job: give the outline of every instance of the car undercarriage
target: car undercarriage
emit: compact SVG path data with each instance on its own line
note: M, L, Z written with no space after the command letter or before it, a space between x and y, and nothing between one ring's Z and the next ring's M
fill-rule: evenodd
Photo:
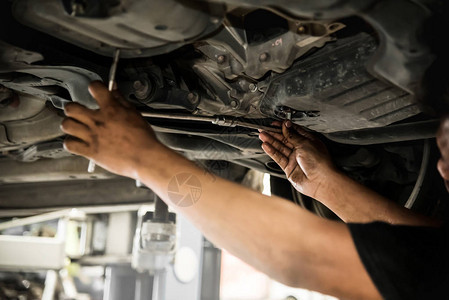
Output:
M118 88L127 100L139 110L152 126L161 142L200 164L209 172L240 182L249 168L272 175L272 189L286 189L283 172L261 149L257 128L270 127L273 121L288 119L321 137L328 147L337 166L355 179L409 208L432 214L440 209L443 184L436 174L435 164L438 154L433 141L446 96L444 69L446 58L441 55L445 47L441 37L444 33L446 5L440 1L396 0L251 1L117 0L14 0L1 2L0 59L0 206L11 209L48 208L81 204L81 198L94 193L97 203L136 202L148 201L148 194L133 187L133 183L100 169L91 174L87 172L87 161L72 155L63 149L64 136L60 128L65 104L73 101L95 109L97 104L87 91L88 84L96 79L106 81L114 50L121 49L116 78ZM310 199L294 193L286 197L322 215L329 216L329 212ZM45 191L65 191L69 200L62 202Z

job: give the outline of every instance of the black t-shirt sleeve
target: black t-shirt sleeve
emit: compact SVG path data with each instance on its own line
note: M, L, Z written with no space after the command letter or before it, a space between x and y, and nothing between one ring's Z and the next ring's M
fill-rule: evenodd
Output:
M362 262L378 290L385 299L449 299L448 262L448 231L446 226L439 228L390 225L380 222L365 224L348 224L356 247Z

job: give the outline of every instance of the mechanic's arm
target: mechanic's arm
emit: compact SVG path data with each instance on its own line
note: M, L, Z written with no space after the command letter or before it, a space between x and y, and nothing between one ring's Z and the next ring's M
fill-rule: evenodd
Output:
M288 179L298 191L319 201L330 209L345 222L362 223L381 221L393 224L424 226L439 226L439 222L405 208L387 199L353 180L336 169L333 164L325 146L318 138L298 126L288 121L281 124L277 121L277 125L282 126L282 133L261 132L259 137L263 141L262 148L284 171Z
M100 109L93 111L75 103L67 105L65 109L67 117L62 124L62 130L71 136L64 143L67 150L94 160L99 165L115 173L142 181L178 212L183 214L204 233L207 238L277 280L289 285L315 290L346 299L381 299L380 295L362 265L348 229L345 224L322 219L283 199L265 196L247 188L220 178L214 179L197 166L158 142L149 126L134 109L121 100L120 96L117 92L109 93L103 84L96 82L91 84L90 91L99 104ZM188 174L197 178L201 185L202 191L199 200L190 206L177 206L179 198L168 194L168 184L177 174ZM189 191L179 191L183 194Z

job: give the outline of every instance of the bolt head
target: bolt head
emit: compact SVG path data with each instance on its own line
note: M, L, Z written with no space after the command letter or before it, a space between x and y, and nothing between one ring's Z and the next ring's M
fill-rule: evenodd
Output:
M234 109L238 107L238 101L234 100L233 99L230 103L230 106Z
M133 88L136 90L138 90L142 88L143 86L142 82L139 80L137 80L133 82Z
M216 17L212 17L210 20L210 22L214 24L218 24L220 21L220 19Z
M226 59L227 58L223 55L219 55L217 58L217 62L220 64L224 63Z
M197 102L198 98L197 97L194 93L189 93L187 96L187 100L191 103L193 104Z
M253 93L257 91L258 89L257 85L253 83L252 82L249 86L249 90Z
M134 95L135 95L137 99L143 100L147 98L149 95L151 91L151 83L145 80L137 80L133 82Z
M269 58L269 54L265 52L261 54L260 53L259 60L262 62L264 62L268 60Z

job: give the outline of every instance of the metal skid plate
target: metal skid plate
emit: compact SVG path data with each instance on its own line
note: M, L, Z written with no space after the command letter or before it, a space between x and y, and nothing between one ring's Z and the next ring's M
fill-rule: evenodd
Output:
M193 40L210 33L220 26L224 10L222 4L211 4L205 3L169 0L137 0L117 1L118 5L109 8L107 16L97 17L78 17L75 13L69 14L64 8L62 1L58 0L49 0L37 1L19 0L14 2L13 13L17 20L27 25L74 44L102 55L112 56L115 48L120 48L122 57L127 58L152 56L167 53Z
M444 34L446 27L434 28L426 32L427 23L437 8L432 11L428 8L433 5L442 9L447 9L440 5L446 1L432 0L320 0L304 0L300 1L290 0L208 0L215 2L224 2L230 5L265 7L275 8L299 17L317 19L339 19L352 16L359 16L372 26L378 32L381 47L379 47L375 58L370 63L369 69L410 93L415 93L425 72L436 58L426 43L426 34L437 36ZM445 17L447 11L441 14Z
M270 84L265 97L261 103L261 111L270 116L279 108L287 107L292 110L290 114L293 122L319 132L325 133L385 126L415 115L421 112L420 107L412 95L398 88L374 78L365 70L365 65L377 48L375 40L367 34L361 34L347 39L342 39L298 63L290 70L274 79Z

